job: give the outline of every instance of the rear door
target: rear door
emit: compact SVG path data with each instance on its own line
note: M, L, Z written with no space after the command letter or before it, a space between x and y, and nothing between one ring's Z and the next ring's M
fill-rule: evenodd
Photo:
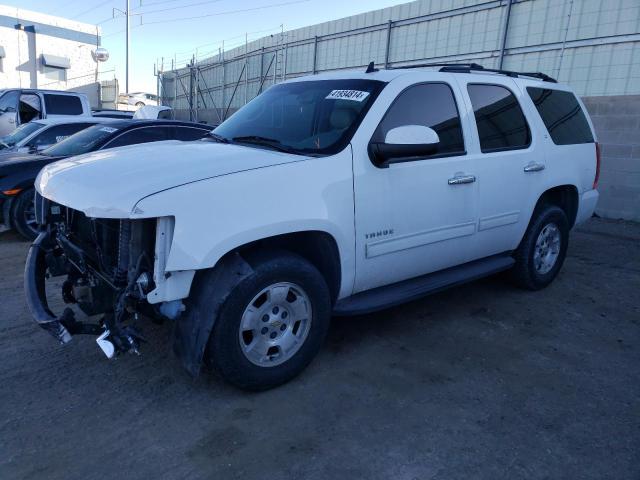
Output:
M522 92L512 79L501 76L471 75L458 75L457 79L471 113L470 118L473 125L470 152L475 161L478 178L478 222L474 250L476 257L480 258L505 252L516 248L529 222L533 203L540 187L546 166L544 149L536 129L532 128L522 108Z

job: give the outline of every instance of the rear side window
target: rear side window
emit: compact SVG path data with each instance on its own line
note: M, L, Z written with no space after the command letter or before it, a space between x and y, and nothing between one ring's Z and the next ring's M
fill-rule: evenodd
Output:
M527 87L527 91L542 119L555 145L563 145L589 143L594 141L592 133L586 117L575 96L570 92L534 87Z
M426 158L465 153L462 129L458 111L452 90L447 84L441 83L416 84L401 93L388 110L373 136L372 142L384 142L387 133L393 128L410 125L418 125L432 128L439 136L438 152Z
M172 127L166 126L155 126L153 127L146 127L134 129L123 134L107 144L104 148L111 148L129 145L167 140L174 138L171 131Z
M82 104L80 98L75 96L70 95L44 94L45 104L47 114L64 115L81 115L83 112Z
M503 86L482 84L468 84L468 91L473 108L480 140L480 145L482 153L498 151L527 148L531 141L531 135L526 119L516 98L510 90Z
M202 139L210 130L201 129L192 127L176 126L174 129L174 134L172 138L183 141L190 141Z

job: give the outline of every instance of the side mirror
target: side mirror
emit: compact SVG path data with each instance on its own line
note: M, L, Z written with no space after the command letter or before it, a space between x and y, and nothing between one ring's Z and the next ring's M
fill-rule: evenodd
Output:
M387 133L384 143L378 142L371 142L369 145L369 156L377 167L386 167L390 164L403 158L410 157L417 157L430 155L437 152L439 143L439 136L433 129L425 126L415 125L406 125L391 129Z

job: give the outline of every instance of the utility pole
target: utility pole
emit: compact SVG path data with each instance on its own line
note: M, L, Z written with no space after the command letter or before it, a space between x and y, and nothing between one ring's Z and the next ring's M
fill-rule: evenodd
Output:
M124 15L126 19L126 43L125 48L126 56L125 63L126 61L125 72L125 85L126 93L129 94L129 55L130 33L130 0L125 0L125 10L123 11L119 9L114 7L112 11L112 17L115 18L116 16L116 11Z
M126 64L125 83L126 93L129 94L129 54L130 32L130 4L129 0L126 0L126 8L125 12L126 20Z

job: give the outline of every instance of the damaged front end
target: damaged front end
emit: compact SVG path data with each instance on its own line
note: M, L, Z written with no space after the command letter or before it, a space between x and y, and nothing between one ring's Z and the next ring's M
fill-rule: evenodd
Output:
M25 292L28 306L35 320L61 343L68 343L75 334L98 335L97 343L109 358L120 352L137 352L142 340L139 325L141 316L159 321L166 317L157 306L146 301L147 294L154 289L154 256L158 219L102 219L86 217L82 212L56 204L38 195L36 201L36 218L43 229L29 250L25 268ZM79 322L70 307L57 317L50 309L46 298L45 281L48 277L67 276L62 285L62 298L66 304L74 304L89 317L100 316L98 322Z

